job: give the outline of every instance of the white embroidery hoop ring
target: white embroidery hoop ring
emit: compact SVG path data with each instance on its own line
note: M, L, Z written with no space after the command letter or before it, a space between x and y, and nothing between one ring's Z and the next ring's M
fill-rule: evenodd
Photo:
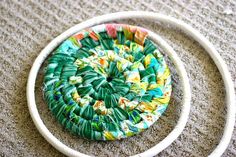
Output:
M228 70L226 65L223 60L217 52L212 44L203 36L197 31L182 21L176 19L165 15L151 12L135 11L128 11L124 12L120 12L108 14L96 17L83 22L69 29L60 35L47 45L42 51L36 59L30 71L28 80L27 85L27 98L29 110L32 118L37 128L47 141L51 144L57 149L63 153L69 156L89 156L70 148L62 143L55 137L52 134L46 127L41 119L39 114L37 108L35 101L35 93L34 93L36 77L41 65L45 59L53 49L65 39L80 30L84 28L103 23L111 21L124 19L143 18L153 20L155 20L169 24L178 28L182 30L187 34L200 43L210 55L217 66L222 76L226 90L226 96L227 110L226 123L221 141L214 151L209 156L221 156L227 147L230 141L233 132L235 117L235 98L233 84ZM180 135L184 128L186 124L188 117L190 109L190 88L188 79L187 74L181 61L171 47L163 40L157 35L153 34L158 40L157 42L161 47L169 56L176 67L182 82L184 94L183 106L179 121L176 126L173 130L165 139L160 142L155 146L140 154L134 156L153 156L157 154L167 147ZM152 32L150 32L148 36L152 36Z
M82 153L70 148L61 142L54 136L52 134L46 127L41 119L36 106L34 89L35 85L36 77L41 65L49 54L63 41L72 35L76 33L85 28L93 26L104 22L99 19L103 17L102 16L100 18L98 17L93 20L91 19L81 23L69 29L57 37L46 46L41 52L34 62L29 75L27 87L27 97L29 110L32 118L36 126L39 131L49 143L53 145L58 150L66 155L71 156L84 156L88 157L88 155ZM170 58L174 64L178 73L181 83L183 87L183 102L182 111L178 122L176 126L173 130L165 139L160 142L154 147L148 150L143 153L135 155L136 156L151 156L155 155L160 152L167 147L180 135L184 128L187 122L189 114L190 108L191 93L190 88L189 80L185 69L182 62L172 48L160 37L154 33L146 29L148 32L148 36L163 49L163 50ZM118 19L113 19L116 20Z

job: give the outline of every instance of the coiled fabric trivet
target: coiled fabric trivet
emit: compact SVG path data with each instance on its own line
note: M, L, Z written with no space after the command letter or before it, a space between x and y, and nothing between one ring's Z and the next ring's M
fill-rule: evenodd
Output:
M169 69L162 55L155 44L151 40L147 38L148 34L143 28L128 25L116 24L103 24L82 31L72 36L66 40L54 51L52 56L48 60L44 80L44 90L45 98L50 109L60 123L67 129L73 133L89 139L98 140L113 140L128 137L137 134L150 127L162 114L165 111L170 99L171 91L171 79Z

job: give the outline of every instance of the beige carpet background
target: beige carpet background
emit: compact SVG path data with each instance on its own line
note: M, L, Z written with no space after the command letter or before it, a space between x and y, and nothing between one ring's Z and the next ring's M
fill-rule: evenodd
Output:
M210 0L206 1L202 0L185 0L181 1L167 0L158 1L152 0L99 0L94 1L84 0L57 0L0 0L0 156L64 156L51 146L38 132L33 123L29 114L26 99L26 92L25 88L29 71L34 60L43 48L54 38L72 26L82 21L95 16L117 11L132 10L141 10L158 12L173 16L188 23L198 30L212 42L229 67L236 88L236 0ZM190 38L178 30L160 23L154 23L153 21L139 20L130 20L128 21L116 21L120 22L143 26L156 32L160 35L174 48L181 58L184 63L191 81L192 95L192 104L190 117L185 130L177 140L169 147L157 156L167 157L192 156L198 157L206 156L215 148L221 137L225 121L225 104L224 99L225 95L223 83L220 75L215 65L203 48ZM41 68L37 81L36 88L38 108L42 118L46 125L53 134L66 144L82 152L95 156L126 156L141 152L153 146L167 135L172 130L176 123L180 111L182 94L181 87L179 80L171 61L166 57L173 73L173 83L174 89L171 103L166 112L151 128L139 135L119 141L109 142L98 142L86 140L71 135L61 128L61 127L52 116L42 98L42 88L43 68ZM236 128L233 137L227 150L223 156L232 157L236 156Z

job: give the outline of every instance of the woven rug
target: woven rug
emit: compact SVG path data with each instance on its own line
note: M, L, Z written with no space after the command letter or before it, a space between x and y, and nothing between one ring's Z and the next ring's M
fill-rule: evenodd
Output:
M113 12L129 10L141 10L158 12L175 17L184 21L196 28L214 44L216 48L227 64L231 73L234 83L236 78L236 14L236 1L223 1L219 0L199 1L190 0L180 1L167 0L162 2L147 0L148 1L136 0L116 0L110 1L102 0L89 2L88 0L72 1L62 1L50 0L40 1L34 0L30 1L26 0L1 0L0 5L0 87L0 156L64 156L51 146L39 133L33 123L29 114L26 99L26 84L29 71L34 60L43 48L54 38L72 26L85 20L95 16ZM160 35L171 45L181 58L184 63L191 81L192 97L190 117L184 131L178 139L169 147L159 154L162 156L206 156L215 148L219 141L223 132L225 120L226 109L224 100L225 94L223 83L219 72L214 63L201 46L182 32L175 28L156 22L144 20L124 20L115 22L137 25L150 29ZM142 152L153 146L165 137L173 128L178 120L181 107L182 92L180 83L174 67L166 55L168 63L173 74L173 93L170 105L164 115L150 128L146 131L136 136L119 141L107 142L98 142L86 140L72 135L68 133L58 124L51 114L42 98L43 66L41 69L37 79L36 90L38 109L45 124L53 134L67 145L84 153L95 156L126 156ZM230 144L223 156L236 156L236 130Z

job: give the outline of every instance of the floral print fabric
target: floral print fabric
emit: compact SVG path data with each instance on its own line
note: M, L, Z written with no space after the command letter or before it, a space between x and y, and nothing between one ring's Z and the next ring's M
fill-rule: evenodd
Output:
M171 79L169 69L162 55L155 44L148 37L148 33L142 28L128 25L116 24L103 24L82 31L72 36L63 42L53 53L49 59L44 78L44 94L49 108L60 123L67 129L73 133L86 138L96 140L114 140L132 136L143 131L151 126L162 114L166 109L170 99L171 91Z

